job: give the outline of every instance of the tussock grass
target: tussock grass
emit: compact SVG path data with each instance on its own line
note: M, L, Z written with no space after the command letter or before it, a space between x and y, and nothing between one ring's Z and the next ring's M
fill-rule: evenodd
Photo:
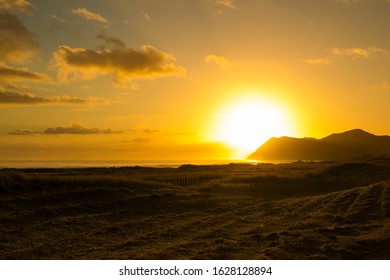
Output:
M141 167L115 168L0 170L0 259L388 259L390 250L390 166L388 161L381 160L376 162L333 163L327 162L321 163L263 164L257 165L233 164L221 166L198 166L188 165L177 168L145 168Z

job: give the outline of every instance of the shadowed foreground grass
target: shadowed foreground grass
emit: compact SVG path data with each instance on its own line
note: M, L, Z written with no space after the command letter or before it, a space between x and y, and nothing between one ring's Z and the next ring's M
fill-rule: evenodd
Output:
M390 161L380 161L345 163L308 163L244 165L234 164L219 166L183 166L179 168L144 168L140 167L112 168L0 170L0 259L390 259Z

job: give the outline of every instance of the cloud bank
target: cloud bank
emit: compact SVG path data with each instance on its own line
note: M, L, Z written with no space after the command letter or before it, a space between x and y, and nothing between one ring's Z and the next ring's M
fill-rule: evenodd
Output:
M106 46L95 50L91 50L83 48L73 48L65 45L58 47L53 56L51 64L53 68L57 69L57 78L61 81L94 79L98 75L106 76L111 75L117 83L124 84L135 79L151 79L161 77L183 75L186 71L184 68L176 64L176 58L172 55L159 50L154 47L149 45L143 46L138 49L128 47L125 43L118 39L104 36L99 36L106 41Z
M76 15L78 15L86 19L86 20L95 21L103 23L107 23L108 21L109 20L105 18L99 14L86 9L87 8L74 8L76 9L72 9L72 13Z

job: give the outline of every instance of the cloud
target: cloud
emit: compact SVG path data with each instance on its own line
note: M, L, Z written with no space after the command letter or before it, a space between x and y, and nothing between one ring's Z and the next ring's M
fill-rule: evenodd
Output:
M22 92L27 92L31 89L27 86L22 84L23 85L21 85L14 83L9 83L0 81L0 92L5 91ZM1 87L2 86L4 87Z
M106 46L111 46L115 49L127 50L127 44L119 39L112 37L101 34L97 36L99 37L98 38L104 41L108 45Z
M63 23L67 23L68 21L54 14L51 14L50 17L52 19L59 22Z
M389 92L390 90L390 83L386 81L383 81L382 83L376 84L363 88L365 90L372 91L385 92Z
M88 20L95 21L103 23L107 23L108 21L108 19L104 18L104 17L97 13L92 12L84 8L75 8L77 9L72 9L72 12L73 14L81 16Z
M151 20L151 18L149 14L142 10L140 12L146 20L149 20L147 21Z
M30 93L18 93L7 91L0 89L0 106L3 105L44 105L57 104L80 105L105 104L108 102L103 99L97 98L98 97L80 98L67 96L63 96L43 97L36 96Z
M308 64L315 65L326 65L330 64L330 60L327 58L320 58L318 59L308 59L304 61L308 63Z
M215 3L220 6L222 6L226 8L235 9L237 9L237 7L234 2L233 0L215 0Z
M361 47L349 48L345 48L335 47L327 51L327 56L323 58L311 59L303 60L307 63L313 65L327 65L331 63L336 57L349 57L353 59L367 58L371 58L375 57L379 55L388 55L388 51L384 49L376 47L360 48Z
M207 55L205 58L205 62L208 64L214 64L224 69L227 69L231 67L232 63L231 61L226 58L222 56L211 55Z
M153 142L153 140L149 138L145 138L139 137L138 138L134 138L130 141L133 143L138 144L148 144L152 142Z
M63 134L115 134L119 134L124 132L122 131L115 131L111 129L92 128L88 128L79 123L75 123L68 127L60 126L53 128L49 128L45 129L42 133L51 135L56 134L56 135Z
M153 129L145 128L141 130L141 132L147 134L151 134L158 133L159 131L155 129Z
M60 126L52 128L48 128L42 131L28 130L17 130L9 132L8 135L32 135L41 134L50 135L73 134L81 135L100 134L119 134L124 132L122 131L117 131L110 129L92 128L88 128L79 123L75 123L68 127L64 126Z
M94 50L90 50L83 48L73 48L65 45L61 46L54 52L51 64L53 68L57 69L57 76L59 81L82 80L94 79L96 76L101 75L105 76L109 75L113 76L115 81L120 85L124 85L127 81L131 81L135 79L150 79L167 76L175 76L185 74L186 70L182 67L177 65L175 57L172 55L159 50L152 46L148 45L136 49L129 47L119 39L104 36L100 35L106 42L107 46Z
M344 56L350 56L354 58L366 57L367 58L371 57L378 54L382 54L386 55L389 53L385 50L380 48L375 47L363 48L341 48L335 47L337 48L332 48L331 52L333 55Z
M41 134L41 132L32 130L21 130L17 129L19 130L12 131L7 134L10 135L32 135Z
M16 15L4 10L0 10L0 60L9 62L14 63L22 63L26 60L36 55L38 47L38 43L34 40L34 34L27 29L19 19Z
M16 10L22 12L22 13L31 14L35 12L35 8L32 4L25 0L0 0L0 9L7 10Z
M0 63L0 81L7 81L5 82L13 81L17 81L26 80L35 82L50 81L50 77L44 74L33 72L29 70L26 68L17 68L8 66L1 62Z

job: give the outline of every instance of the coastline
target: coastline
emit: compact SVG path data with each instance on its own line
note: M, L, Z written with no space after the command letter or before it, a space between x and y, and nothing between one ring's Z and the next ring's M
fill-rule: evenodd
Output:
M3 249L0 253L0 259L23 259L27 260L48 259L64 260L69 259L163 259L333 259L388 259L390 250L389 244L390 224L390 161L337 163L333 162L307 162L297 161L290 164L256 164L194 165L187 164L177 168L151 168L145 167L95 168L0 169L0 208L3 212L0 216Z
M31 169L40 168L90 168L128 167L140 166L143 167L166 168L168 167L175 168L185 165L216 165L239 164L254 164L254 165L262 163L290 163L295 161L289 160L290 161L282 160L258 161L241 159L243 160L234 159L218 160L208 159L210 160L0 160L0 169L26 169L33 168Z

